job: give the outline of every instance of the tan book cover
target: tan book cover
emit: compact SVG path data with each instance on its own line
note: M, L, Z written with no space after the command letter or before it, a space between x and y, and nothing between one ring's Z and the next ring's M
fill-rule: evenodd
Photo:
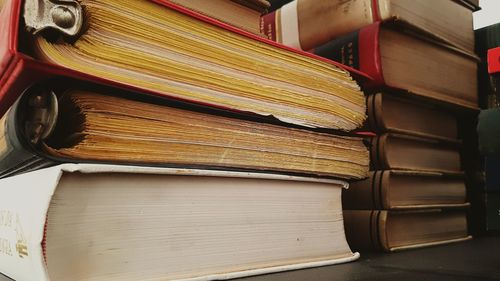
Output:
M344 191L342 195L344 209L353 209L370 210L377 209L396 210L413 209L436 208L457 208L467 206L466 197L466 188L464 174L451 174L432 172L413 171L403 170L379 170L370 172L369 178L359 181L352 182L349 189Z
M456 114L438 105L429 102L415 101L406 97L400 97L396 94L391 94L381 92L372 94L367 97L367 108L368 118L367 123L368 127L366 129L379 133L398 133L453 142L459 142Z
M344 215L346 236L351 247L356 250L381 250L391 252L402 250L439 245L455 242L464 241L472 238L467 231L467 225L466 210L460 210L428 209L430 210L395 211L379 210L345 210Z
M400 170L411 170L450 173L457 173L461 172L460 146L458 144L445 142L429 139L391 133L387 133L371 139L370 154L372 169L377 170L389 170L393 169Z

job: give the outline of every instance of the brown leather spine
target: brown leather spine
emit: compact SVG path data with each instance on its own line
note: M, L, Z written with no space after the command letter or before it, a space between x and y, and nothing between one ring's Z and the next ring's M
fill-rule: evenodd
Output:
M350 246L353 250L379 250L380 248L378 228L380 228L378 222L381 211L375 210L344 210L344 220L346 237Z
M410 98L403 98L387 93L376 93L371 95L367 99L367 109L368 121L371 130L380 133L388 133L386 132L412 135L414 136L435 139L455 143L459 143L457 129L457 122L456 117L453 113L448 112L434 104L418 102Z
M391 169L402 170L432 171L439 172L456 173L461 171L460 154L457 145L451 144L429 139L421 138L405 135L387 133L375 138L371 148L371 159L375 169L380 170L387 170Z
M342 191L342 203L344 209L371 210L380 208L380 204L378 201L378 196L377 196L379 188L378 175L381 171L374 171L369 173L369 178L351 183L348 189Z

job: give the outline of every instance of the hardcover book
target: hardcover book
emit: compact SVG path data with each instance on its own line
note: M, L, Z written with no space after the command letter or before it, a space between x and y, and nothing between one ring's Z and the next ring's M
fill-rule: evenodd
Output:
M372 23L382 21L393 21L397 23L417 30L422 33L462 49L470 53L474 53L474 36L471 5L464 1L441 0L437 1L413 0L350 0L346 1L338 0L325 1L309 0L296 0L287 4L278 10L262 17L262 33L266 34L270 39L298 49L311 50L341 36L357 30Z
M341 181L263 174L101 165L83 165L67 164L24 174L0 180L0 246L0 272L18 281L116 280L219 280L347 262L357 259L359 255L351 251L345 237L341 204L341 190L348 185Z
M171 0L172 2L201 13L221 21L235 26L258 35L261 35L260 30L260 16L270 7L270 3L265 0L241 0L237 1L229 0L212 0L208 1L198 0Z
M388 133L372 138L370 152L371 165L373 170L410 170L439 172L455 174L461 172L460 152L459 145L455 143L451 143L399 134Z
M376 88L385 86L445 104L449 104L464 108L477 109L478 105L477 88L477 58L455 49L449 48L440 43L421 36L406 29L397 28L393 25L376 23L352 33L331 41L315 49L316 54L341 62L360 70L370 75L374 80L369 87Z
M151 97L146 101L136 99L145 96L106 87L97 87L93 85L83 85L79 88L64 88L56 90L50 86L58 83L50 83L30 88L0 121L0 174L4 176L61 162L97 162L186 167L200 167L218 169L238 169L327 176L345 178L365 178L369 164L368 152L361 138L351 137L318 132L235 118L236 116L199 108L195 108Z
M381 250L391 252L422 247L440 245L455 242L464 241L472 238L467 231L467 220L465 210L452 210L430 209L428 210L396 211L378 210L345 210L344 215L346 236L351 247L356 250Z
M409 98L403 98L387 93L370 94L367 98L367 106L368 118L367 120L368 130L376 132L380 134L389 132L416 136L453 142L458 142L457 118L454 113L447 111L443 108L431 103L427 103L419 101L415 101Z
M371 171L369 178L351 183L350 188L342 193L343 209L355 209L370 210L374 209L397 210L411 209L464 207L469 205L466 201L466 187L463 175L403 170L380 170L376 171Z
M0 12L0 116L4 113L27 86L45 79L59 75L101 83L182 101L215 107L237 112L272 117L282 121L303 126L328 128L349 131L361 126L365 118L365 98L358 85L344 67L308 53L297 51L202 15L165 0L139 1L103 1L26 1L6 0ZM364 77L360 72L352 71Z

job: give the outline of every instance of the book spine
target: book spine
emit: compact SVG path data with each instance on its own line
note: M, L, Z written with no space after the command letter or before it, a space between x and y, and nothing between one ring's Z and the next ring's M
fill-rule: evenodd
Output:
M12 69L14 63L16 51L19 24L19 20L21 1L17 0L6 0L4 1L0 1L0 88L4 84L8 76L8 74Z
M27 171L47 166L51 164L51 161L45 159L36 154L28 147L27 142L24 138L22 133L20 130L24 128L23 124L19 120L18 116L19 102L16 102L0 120L0 177L4 177L12 175L16 173Z
M333 39L350 33L363 27L378 21L385 20L390 17L390 2L387 0L368 0L346 1L327 1L295 0L285 5L276 11L262 17L263 27L262 32L270 39L291 47L304 50L311 50Z
M388 164L386 152L386 148L387 134L382 134L384 135L374 137L372 138L370 148L370 156L371 170L386 170L390 169Z
M61 174L60 169L46 169L0 180L0 187L1 193L0 200L0 272L5 275L16 280L25 280L44 281L49 280L46 268L44 255L45 227L48 208Z
M272 12L265 15L261 16L260 25L261 34L262 34L268 39L276 42L280 42L281 44L281 40L278 39L278 35L279 33L277 29L277 25L276 18L278 15L278 10Z
M385 81L383 75L379 44L380 22L376 22L359 30L333 40L313 50L315 54L341 63L363 72L370 76L372 80L367 87L379 87L384 85Z
M384 203L382 189L384 183L383 180L383 176L385 171L372 171L367 179L360 181L351 183L348 189L342 193L342 203L344 208L347 209L361 210L384 209L387 207Z
M385 226L382 224L385 224L386 211L374 210L344 210L344 222L347 240L350 246L353 250L374 250L378 251L383 250L387 251L382 242L385 238L383 235Z
M490 74L499 73L500 73L500 47L496 47L498 48L489 49L488 52L487 56L488 66L488 71Z
M370 94L367 98L367 123L371 131L378 133L378 134L387 132L388 130L383 118L382 109L383 102L382 101L382 93L378 92L379 93Z

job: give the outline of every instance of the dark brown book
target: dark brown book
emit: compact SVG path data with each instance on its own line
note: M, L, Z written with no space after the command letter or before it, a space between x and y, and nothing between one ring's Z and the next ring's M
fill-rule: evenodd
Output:
M373 137L371 141L370 153L372 168L374 170L387 170L391 169L428 171L452 173L456 173L461 171L461 167L459 147L457 144L398 134L388 133L377 137Z
M348 189L343 191L342 198L342 204L345 209L359 209L363 210L382 209L417 209L443 207L463 207L469 205L466 201L466 188L463 175L453 174L435 173L416 171L392 170L383 170L381 171L372 171L367 179L351 183Z
M396 96L384 93L377 93L368 96L367 101L368 122L369 130L379 133L385 133L389 132L406 134L429 138L437 139L456 142L458 137L457 128L457 120L454 114L446 111L431 103L424 103L401 98Z
M451 210L431 209L429 210L409 211L365 210L344 210L344 218L346 235L349 243L353 250L375 250L394 251L431 246L467 240L472 237L468 235L467 228L466 210Z

